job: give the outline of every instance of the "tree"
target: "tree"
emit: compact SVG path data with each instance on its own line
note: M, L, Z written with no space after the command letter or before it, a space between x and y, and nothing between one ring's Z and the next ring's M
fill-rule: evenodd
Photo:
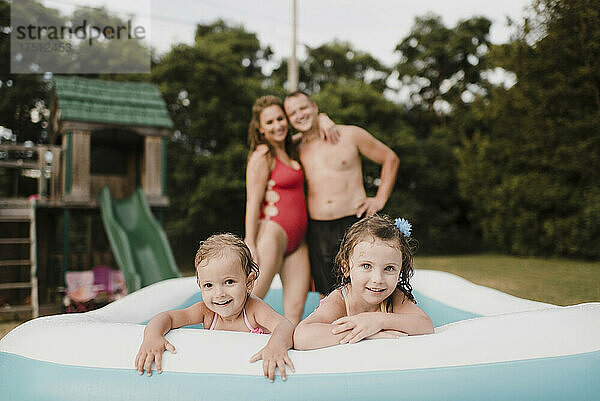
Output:
M0 64L0 125L10 129L20 143L29 140L36 142L47 142L47 117L43 112L48 104L49 83L42 80L39 75L19 74L11 73L10 66L11 55L10 42L11 29L10 18L10 4L4 0L0 0L0 57L6 61ZM46 8L34 2L30 2L31 6L36 8L32 12L48 15L60 22L59 14L54 10ZM42 111L39 119L35 118L32 120L30 112L34 109Z
M446 114L451 110L472 102L474 96L485 91L488 86L481 73L488 68L487 54L490 46L489 33L491 22L483 17L477 17L459 22L455 28L447 28L442 22L440 16L428 15L424 17L417 17L409 35L397 45L396 49L402 58L395 68L403 85L409 87L411 102L416 106L422 107L429 111L442 112Z
M103 73L114 74L111 78L127 72L132 72L126 75L129 81L136 73L142 74L150 72L151 60L151 52L137 38L130 39L128 35L119 33L119 37L114 33L112 39L92 40L83 40L73 44L72 56L69 65L63 70L71 74ZM77 7L69 18L75 23L80 24L84 22L101 30L112 29L121 33L120 29L132 24L132 16L128 21L112 13L104 7L95 8L87 7ZM134 25L132 29L134 32L138 27ZM145 75L137 75L142 78Z
M226 46L239 58L238 62L244 67L244 76L263 79L262 69L265 64L271 57L273 53L270 47L262 48L255 34L247 31L242 27L228 26L223 20L219 20L209 25L198 25L195 36L195 41L208 40L217 43L221 43Z
M422 232L419 237L426 252L452 253L479 250L480 241L468 218L468 205L459 193L457 174L459 165L455 151L460 145L460 133L472 125L472 103L485 99L490 87L484 73L490 66L488 59L490 21L484 18L476 17L459 22L454 28L445 27L439 16L428 15L415 18L415 23L410 33L395 47L402 57L394 69L400 80L400 90L409 92L408 110L404 115L405 122L412 130L414 141L397 150L401 155L400 179L409 185L394 193L391 201L411 205L415 218L416 227L421 227Z
M47 130L52 83L51 84L52 72L33 74L11 73L11 62L0 64L0 124L12 130L20 143L29 140L38 143L46 143L48 136ZM37 23L49 26L64 26L67 21L91 21L113 26L125 26L126 22L102 8L96 9L81 7L76 8L71 16L61 16L56 9L48 8L33 0L24 0L10 4L4 0L0 0L0 55L5 60L11 60L19 70L33 71L26 58L18 59L18 48L12 50L16 53L11 55L10 38L15 31L11 27L11 7L17 7L17 13L26 14ZM51 52L38 52L45 58L53 58L48 66L60 66L65 63L74 63L78 60L86 59L86 63L94 64L94 60L117 59L126 64L131 57L139 57L140 52L149 53L138 44L134 43L139 52L132 52L132 45L124 46L115 41L115 46L110 47L105 43L94 43L93 47L74 44L67 60ZM100 77L107 80L132 80L139 81L148 80L147 75L135 74L87 74L83 77Z
M347 42L334 41L315 48L306 47L307 57L299 63L299 88L310 93L317 93L329 84L350 82L354 81L363 82L381 92L386 88L386 81L389 75L389 70L368 53L355 49ZM276 85L283 86L287 79L288 60L283 60L279 68L274 71L273 76Z
M597 245L600 233L600 134L600 8L599 2L589 0L539 0L534 3L534 16L523 23L519 36L511 43L499 48L496 56L506 69L516 72L518 82L508 90L498 88L487 103L477 106L481 118L489 121L488 126L465 138L464 147L459 153L461 165L460 182L462 195L471 200L474 220L479 222L486 244L497 249L519 254L553 255L598 258L600 254Z

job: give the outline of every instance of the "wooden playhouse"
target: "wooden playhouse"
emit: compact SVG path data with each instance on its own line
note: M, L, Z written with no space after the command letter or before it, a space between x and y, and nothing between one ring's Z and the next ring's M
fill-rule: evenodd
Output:
M137 187L141 187L149 205L160 220L169 202L166 193L166 142L173 124L168 114L166 106L156 85L145 83L106 81L76 77L55 77L50 112L50 145L29 146L0 144L0 168L14 175L13 180L36 181L27 195L13 193L0 201L0 312L16 312L31 311L34 317L39 315L39 303L55 309L62 297L60 292L66 271L88 270L97 265L117 267L101 223L97 199L103 187L108 187L113 198L121 198L131 196Z

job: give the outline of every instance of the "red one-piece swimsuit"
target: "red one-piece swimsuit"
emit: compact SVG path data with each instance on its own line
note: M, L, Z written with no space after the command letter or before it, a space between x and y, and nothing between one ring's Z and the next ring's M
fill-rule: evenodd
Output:
M303 239L307 228L307 215L304 191L304 175L302 169L289 166L276 158L275 166L271 173L267 184L267 188L261 210L261 218L274 221L282 227L287 236L287 244L286 255L290 254L299 246Z

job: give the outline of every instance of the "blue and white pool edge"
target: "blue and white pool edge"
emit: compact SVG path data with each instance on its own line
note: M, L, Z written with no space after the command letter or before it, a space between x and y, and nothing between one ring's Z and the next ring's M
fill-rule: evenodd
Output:
M257 400L306 400L319 399L368 400L437 400L507 400L600 400L600 388L596 378L600 363L600 351L584 354L492 364L473 365L454 368L430 368L404 371L401 376L394 371L367 372L351 374L291 374L285 383L279 379L270 384L263 377L223 374L201 374L168 372L150 377L138 377L137 372L127 369L81 368L31 360L11 354L0 354L0 369L10 372L0 379L3 400L120 400ZM17 374L26 371L28 375ZM9 370L4 364L11 365Z
M190 279L170 280L139 291L101 310L79 315L64 315L37 319L19 327L0 341L0 400L59 399L224 399L482 399L600 399L600 386L595 378L600 371L600 304L592 303L563 308L520 299L438 272L416 271L414 285L418 293L439 295L433 301L445 304L457 290L462 294L464 307L470 314L487 316L463 320L438 327L435 335L410 337L398 340L376 340L306 352L290 351L297 370L285 383L270 384L263 378L260 363L251 365L247 362L251 354L266 342L266 336L238 333L182 329L169 333L169 339L179 349L176 355L165 354L163 375L139 377L133 369L133 361L143 334L143 326L136 323L147 319L158 311L176 307L198 290Z

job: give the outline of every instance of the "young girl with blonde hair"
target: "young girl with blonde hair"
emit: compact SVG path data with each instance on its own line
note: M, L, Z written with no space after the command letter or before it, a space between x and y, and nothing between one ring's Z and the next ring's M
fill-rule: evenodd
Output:
M231 234L220 234L211 236L200 244L195 259L198 286L201 290L203 300L185 309L163 312L152 318L145 328L143 341L135 360L135 365L140 375L145 371L151 376L153 362L158 373L162 373L162 355L165 350L176 354L175 348L164 336L172 329L201 323L206 330L222 330L246 332L261 334L271 334L266 346L257 352L250 359L250 363L263 359L263 373L273 383L276 367L285 381L287 364L293 372L293 364L287 352L292 346L293 326L290 321L280 315L261 299L251 294L255 282L259 274L259 268L253 260L249 249L241 239Z

